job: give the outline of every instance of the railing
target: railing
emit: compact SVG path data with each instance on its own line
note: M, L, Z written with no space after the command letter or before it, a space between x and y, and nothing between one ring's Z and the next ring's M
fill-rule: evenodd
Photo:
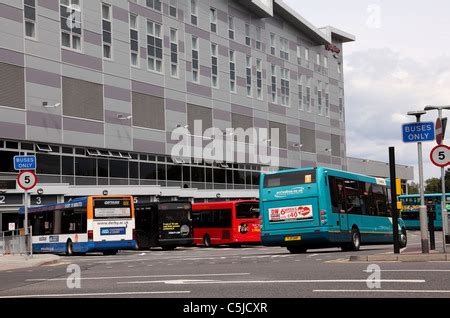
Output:
M26 235L23 233L23 230L16 230L12 231L0 232L0 256L11 255L32 255L32 238L31 234L33 229L30 226L29 231L30 234Z

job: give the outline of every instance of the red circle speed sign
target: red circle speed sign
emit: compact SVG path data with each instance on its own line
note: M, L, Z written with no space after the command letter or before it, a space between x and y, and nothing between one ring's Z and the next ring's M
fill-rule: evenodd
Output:
M22 171L18 176L17 180L19 187L26 191L33 189L36 186L37 182L37 178L36 174L32 171Z
M430 154L430 158L433 164L439 167L445 167L449 165L450 165L450 147L449 147L445 145L441 145L434 147Z

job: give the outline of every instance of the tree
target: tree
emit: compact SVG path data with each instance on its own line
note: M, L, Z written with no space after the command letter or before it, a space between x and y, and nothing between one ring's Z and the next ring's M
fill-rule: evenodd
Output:
M419 185L417 183L413 182L411 182L408 186L408 193L411 194L419 194Z
M425 192L430 194L433 193L440 193L441 191L441 180L438 178L430 178L425 181Z

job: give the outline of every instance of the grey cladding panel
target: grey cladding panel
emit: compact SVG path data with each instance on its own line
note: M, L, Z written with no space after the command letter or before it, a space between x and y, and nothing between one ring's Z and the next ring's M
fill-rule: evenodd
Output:
M23 109L25 108L25 99L24 76L24 68L18 66L2 63L0 63L0 105Z
M253 118L248 116L236 114L233 113L232 116L232 128L236 129L239 128L246 130L253 127Z
M133 101L132 105L133 111L133 125L135 126L154 129L163 130L165 129L165 118L164 103L164 99L159 97L147 95L139 93L133 92Z
M332 134L331 137L331 141L332 155L338 157L342 156L341 155L341 137L337 135Z
M66 77L63 77L62 81L63 85L63 109L64 115L97 120L103 120L103 89L102 85L90 82Z
M278 128L279 130L279 147L285 149L287 148L287 129L285 124L269 121L269 127L270 133L272 129L274 129Z
M203 131L207 129L212 127L212 109L205 107L195 105L191 104L187 104L187 117L189 128L192 134L194 131L194 120L202 120L202 123Z
M300 131L300 136L302 147L302 151L311 153L315 153L316 151L316 142L315 131L310 129L305 128L301 128Z

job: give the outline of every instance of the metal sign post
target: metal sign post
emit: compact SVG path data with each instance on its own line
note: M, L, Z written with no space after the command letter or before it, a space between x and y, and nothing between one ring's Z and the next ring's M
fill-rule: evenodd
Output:
M398 222L399 214L398 216L397 201L396 176L395 150L394 147L389 147L389 154L390 176L391 200L392 200L391 205L393 229L394 243L394 254L400 254L399 227Z
M403 141L407 143L412 142L417 142L418 148L418 157L419 179L420 201L420 206L419 210L420 216L420 223L421 241L422 253L426 254L429 253L429 243L427 227L428 227L427 214L427 209L425 204L424 185L423 160L422 141L433 141L435 137L434 123L422 123L420 119L422 115L427 113L424 111L414 111L407 114L416 117L416 123L403 125L402 129L403 133Z
M19 174L17 179L18 185L21 188L25 191L24 213L24 221L25 235L28 235L29 226L28 221L28 212L29 198L28 191L32 189L36 186L37 182L37 178L36 174L32 171L24 171Z

